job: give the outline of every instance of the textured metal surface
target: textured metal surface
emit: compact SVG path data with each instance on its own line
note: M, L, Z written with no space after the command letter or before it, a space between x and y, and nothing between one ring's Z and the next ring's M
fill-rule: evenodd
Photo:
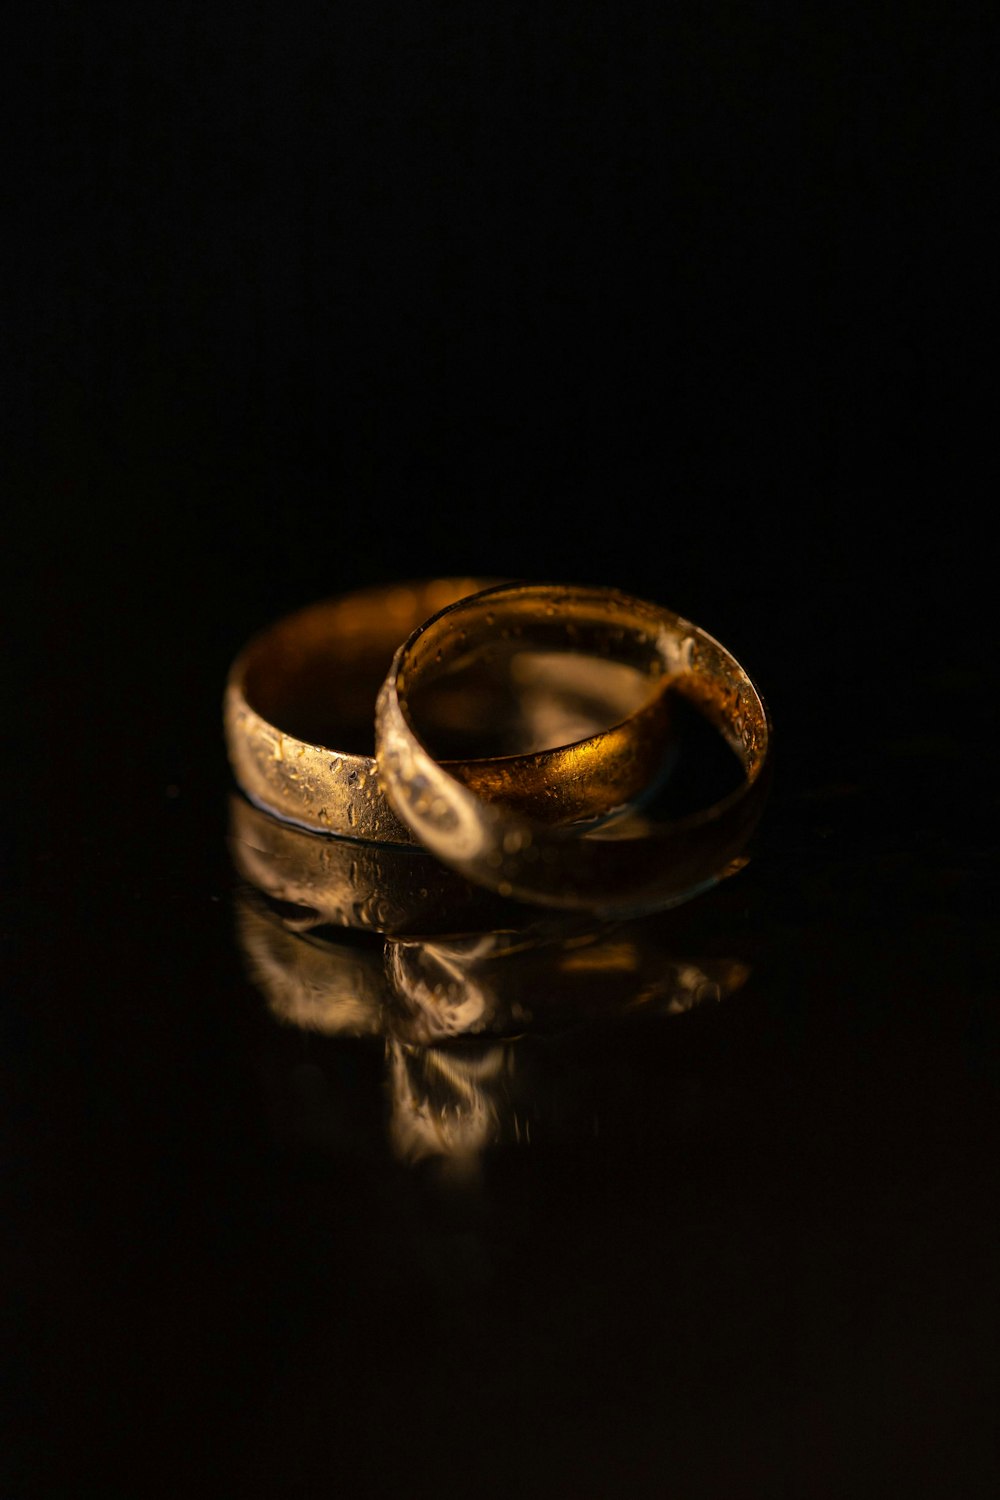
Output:
M384 798L373 755L335 747L338 739L371 741L376 694L397 646L413 629L444 606L480 588L485 580L449 579L370 590L314 605L277 623L250 642L231 668L224 699L224 726L230 759L237 782L256 804L305 828L381 844L412 845L420 840ZM638 695L613 674L597 674L596 685L579 682L543 659L509 664L521 670L517 693L527 743L537 739L540 725L574 743L513 754L447 762L451 774L486 800L498 801L547 823L601 816L637 796L655 775L663 758L669 725L669 702L646 685Z
M556 907L581 908L611 915L633 914L682 901L717 878L740 853L759 817L769 780L770 725L766 707L750 678L729 652L702 629L661 607L604 589L540 585L503 585L446 609L416 631L398 651L379 698L377 717L378 766L386 796L424 845L464 875L505 895ZM738 789L696 814L662 824L633 819L588 836L544 826L540 821L484 800L437 761L421 738L410 706L414 692L454 667L456 660L478 653L487 658L517 649L559 649L572 654L583 652L640 665L659 686L662 700L679 693L710 714L742 765L745 777ZM641 736L633 735L628 750L641 755ZM564 774L573 777L572 750Z

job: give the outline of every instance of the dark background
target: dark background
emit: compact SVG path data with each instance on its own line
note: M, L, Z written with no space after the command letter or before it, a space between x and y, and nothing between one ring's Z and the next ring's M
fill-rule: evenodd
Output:
M3 940L14 978L3 1032L12 1192L4 1309L13 1352L4 1496L345 1493L799 1496L996 1492L989 1409L995 1341L995 742L984 628L993 567L976 508L993 495L990 193L983 139L990 41L984 8L381 4L359 6L35 6L19 27L9 156L21 171L9 216L6 599L13 632L7 812L14 843ZM456 571L615 584L685 612L729 644L758 679L775 715L779 772L752 868L678 920L676 942L747 957L754 972L740 997L679 1029L578 1041L545 1064L596 1092L604 1135L491 1156L476 1204L446 1199L384 1148L379 1051L330 1045L319 1059L354 1124L334 1148L281 1131L268 1082L294 1063L294 1043L271 1032L233 946L219 699L228 662L250 631L298 603L371 582Z

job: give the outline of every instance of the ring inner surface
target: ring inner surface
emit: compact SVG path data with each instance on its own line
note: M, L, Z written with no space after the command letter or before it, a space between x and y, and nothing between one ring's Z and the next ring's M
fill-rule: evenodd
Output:
M671 715L672 765L643 809L648 818L670 820L686 817L727 798L757 769L753 732L762 727L762 711L754 689L735 660L707 634L679 619L670 627L668 613L637 600L594 598L584 590L551 590L540 585L464 600L460 609L429 623L410 644L406 669L399 682L399 706L416 734L437 761L454 754L501 754L495 739L480 730L442 732L439 706L476 676L508 684L537 701L557 682L568 697L575 693L581 708L581 737L594 731L602 710L608 727L624 720L663 690L665 674L676 678ZM555 710L559 729L568 729L566 701ZM544 712L536 709L536 728L545 730Z
M487 651L465 650L457 639L447 654L447 669L422 682L410 705L436 758L459 761L534 753L573 743L615 726L649 701L656 688L649 675L654 657L637 650L635 662L611 658L598 633L593 637L597 649L568 651L560 629L542 629L527 639L521 632L493 642ZM248 706L287 736L344 753L372 756L376 695L401 639L426 617L419 612L431 606L423 591L412 589L321 603L278 623L246 650L243 690Z
M277 623L249 646L245 657L243 690L247 703L257 714L293 738L348 754L373 755L373 719L378 690L398 645L429 613L482 586L479 581L447 580L370 591L315 604Z

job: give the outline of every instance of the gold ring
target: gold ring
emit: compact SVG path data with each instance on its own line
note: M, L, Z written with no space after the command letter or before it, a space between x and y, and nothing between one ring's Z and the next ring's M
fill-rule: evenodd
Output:
M660 606L603 588L505 583L451 605L421 625L398 650L378 699L376 722L377 763L382 788L398 815L433 854L463 875L504 895L548 906L583 909L607 916L631 915L679 903L715 882L744 848L762 809L769 779L771 734L768 711L753 682L731 653L699 627ZM661 701L674 692L691 701L712 721L739 760L744 775L737 789L695 814L656 824L634 816L581 836L580 830L554 828L517 810L484 799L432 755L419 724L419 703L426 690L478 656L498 667L515 662L524 651L562 653L595 661L612 659L641 669Z
M409 845L419 842L407 820L400 819L382 794L371 744L376 695L397 645L429 616L486 586L486 579L437 580L374 588L309 606L267 628L244 648L229 671L224 703L225 736L235 779L251 801L282 819L311 830L377 843ZM438 690L429 712L443 734L460 747L458 756L441 755L452 777L484 799L498 800L547 824L599 817L633 798L655 774L665 752L668 706L665 698L650 697L638 674L607 674L599 684L577 683L541 654L523 658L520 677L462 677L462 662ZM482 754L474 724L501 724L507 736L502 754Z

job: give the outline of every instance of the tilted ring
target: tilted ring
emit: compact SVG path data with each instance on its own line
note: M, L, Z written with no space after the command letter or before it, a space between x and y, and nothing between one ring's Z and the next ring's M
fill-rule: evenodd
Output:
M371 745L376 695L397 645L430 615L486 586L488 580L467 578L435 580L373 588L312 605L281 620L253 638L230 669L225 693L224 722L227 747L236 780L251 801L282 819L311 830L374 843L408 845L420 842L407 821L399 818L382 793ZM550 708L549 728L564 726L571 742L516 753L447 759L450 775L482 797L500 800L548 823L596 817L633 798L654 773L665 752L667 701L644 701L634 687L611 680L589 695L540 661L535 662L524 692L536 696L528 721Z
M769 779L771 734L768 711L753 682L731 653L704 630L664 608L605 588L506 583L444 609L413 632L397 652L379 697L376 718L377 761L381 786L398 815L433 854L470 879L506 895L552 907L585 909L607 916L634 914L676 904L715 882L741 852L761 813ZM474 658L510 662L527 649L622 661L645 670L653 693L679 692L710 718L741 762L744 777L735 791L691 815L658 824L635 818L581 835L579 830L554 828L500 804L487 802L430 753L413 707L427 687Z

